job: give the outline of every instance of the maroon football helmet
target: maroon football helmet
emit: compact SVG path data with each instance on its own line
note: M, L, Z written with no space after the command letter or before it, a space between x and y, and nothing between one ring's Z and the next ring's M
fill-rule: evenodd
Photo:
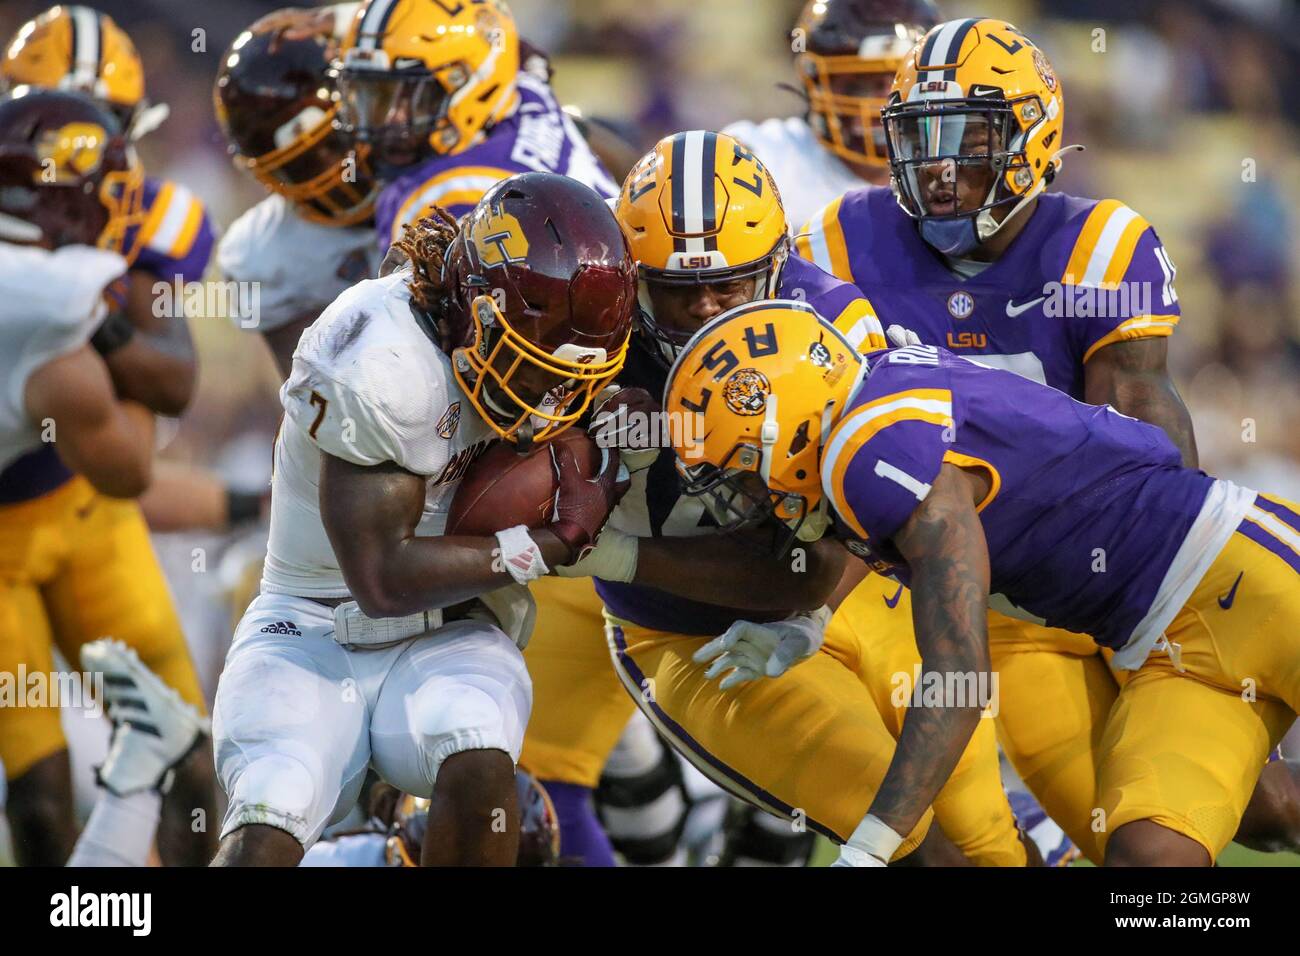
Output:
M348 226L369 219L379 187L366 164L365 148L356 146L351 136L335 127L338 93L329 67L335 51L333 35L317 27L311 10L282 10L265 16L238 36L222 61L214 87L214 104L218 119L237 164L249 171L263 186L293 202L304 218L332 226Z
M636 268L621 230L602 196L574 179L550 173L523 173L495 184L464 219L446 255L446 284L450 292L445 319L455 375L475 409L500 436L525 445L555 435L583 415L593 398L621 369L626 356L636 298Z
M818 139L836 155L862 167L888 172L888 158L880 116L895 74L907 52L941 19L933 0L808 0L796 29L803 32L803 49L796 57L796 68L808 99L808 121Z
M129 141L113 113L85 94L20 86L0 99L0 238L52 248L75 244L97 246L130 255L125 246L129 230L142 222L142 172Z

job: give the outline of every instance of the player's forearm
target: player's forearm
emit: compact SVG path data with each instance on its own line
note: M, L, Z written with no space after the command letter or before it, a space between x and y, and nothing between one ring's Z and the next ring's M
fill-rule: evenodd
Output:
M1119 411L1162 428L1181 453L1184 466L1198 468L1198 453L1190 414L1168 375L1161 375L1126 381L1116 388L1110 404Z
M972 477L952 465L944 465L925 501L893 539L910 568L914 631L921 656L921 681L944 688L937 707L929 705L930 695L918 695L907 711L897 749L870 811L900 835L909 834L950 776L977 725L987 695L993 688L987 634L987 610L990 574L986 540L973 501L983 491L972 483Z
M654 587L684 598L759 611L812 610L825 604L839 580L848 554L837 542L826 540L810 544L798 544L790 554L779 559L763 548L771 539L764 533L749 541L733 534L690 537L645 538L640 540L634 583Z
M137 332L129 342L105 356L116 391L119 396L138 402L160 414L179 417L192 398L197 376L197 365L189 336L186 330L182 333L173 332L163 335Z
M514 583L514 579L506 568L498 539L484 536L418 536L412 535L363 560L342 560L345 581L363 612L372 617L398 617L427 610L452 606ZM550 567L568 559L568 547L549 531L540 530L530 533L540 550L541 559Z
M1085 401L1091 404L1107 404L1125 414L1162 428L1181 453L1184 465L1198 468L1198 456L1191 417L1169 374L1167 366L1168 338L1154 337L1114 343L1098 350L1084 366Z

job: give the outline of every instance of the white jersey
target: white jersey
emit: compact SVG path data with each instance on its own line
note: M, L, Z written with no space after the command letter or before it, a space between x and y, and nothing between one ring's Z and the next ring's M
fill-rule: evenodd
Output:
M0 389L0 469L24 454L41 446L41 425L29 419L25 402L25 388L32 373L45 364L84 345L108 313L101 293L112 281L127 272L127 261L115 253L86 246L68 246L52 251L0 241Z
M448 356L425 334L411 310L407 269L363 282L344 292L303 335L294 354L292 372L280 392L285 415L275 449L270 537L262 584L262 592L322 597L345 597L349 594L320 516L318 481L321 451L365 467L391 462L428 479L424 512L416 533L428 537L443 533L451 500L461 475L495 436L469 403L454 377Z
M250 305L254 314L231 315L240 326L258 332L270 332L305 316L316 317L348 287L377 274L379 262L373 226L333 227L307 220L296 213L290 203L279 195L270 195L241 215L222 236L217 249L217 260L225 279L242 283L256 283L251 292L240 299L241 306Z
M865 186L865 182L837 157L822 145L804 119L792 117L784 119L770 119L757 123L741 121L729 125L722 130L751 149L771 173L780 191L788 222L793 230L797 230L822 208L847 191Z

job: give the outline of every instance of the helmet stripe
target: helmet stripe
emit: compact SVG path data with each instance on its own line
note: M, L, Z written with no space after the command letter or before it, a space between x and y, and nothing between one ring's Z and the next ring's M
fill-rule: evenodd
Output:
M674 138L672 145L671 163L672 193L671 197L672 211L672 229L675 252L685 252L686 248L683 234L686 230L684 196L685 189L684 184L686 165L686 142L687 134L680 134Z
M701 161L699 166L702 221L701 232L712 233L716 230L716 212L714 174L716 162L716 152L717 134L713 132L705 132L703 139ZM717 235L706 235L703 246L707 250L717 250Z
M972 18L961 20L955 20L942 25L927 43L922 56L922 70L934 71L958 58L965 39L970 30L979 20ZM944 70L943 80L955 80L955 68ZM937 79L933 75L928 79Z
M72 85L78 88L93 90L98 79L102 46L100 15L96 10L83 6L71 6L69 10L71 21L72 55L72 74L70 78Z
M684 164L679 175L683 189L683 231L687 234L685 252L704 252L704 244L700 236L704 229L704 183L699 171L702 166L706 132L698 130L686 132L683 138Z
M380 44L389 19L400 0L373 0L365 10L358 32L357 49L375 51Z

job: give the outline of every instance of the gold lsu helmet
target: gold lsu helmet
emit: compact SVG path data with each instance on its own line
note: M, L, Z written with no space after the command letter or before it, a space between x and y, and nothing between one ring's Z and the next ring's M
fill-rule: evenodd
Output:
M654 345L652 353L669 365L696 328L674 328L656 316L651 295L652 287L679 288L753 280L751 300L774 297L789 250L788 224L776 182L756 154L728 134L698 130L668 135L638 161L623 183L614 211L638 265L639 327Z
M685 345L669 373L662 408L682 422L694 421L697 427L676 429L673 439L685 495L704 496L719 524L728 529L752 526L774 516L788 530L778 540L782 553L796 538L812 541L823 533L830 518L819 475L821 452L834 425L850 399L865 369L862 357L841 333L804 301L772 300L741 305L711 320Z
M883 116L890 159L892 185L902 208L921 225L922 236L940 251L955 256L988 239L1053 180L1061 164L1062 144L1064 102L1061 84L1045 54L1019 29L1002 20L972 18L949 21L934 27L909 54L897 74ZM952 184L964 169L988 173L989 187L976 209L956 209L955 190L936 186L939 179ZM937 212L930 207L935 201L945 208ZM1010 206L1002 217L993 212Z
M358 8L344 43L338 71L343 127L374 148L376 165L409 166L433 154L452 155L468 149L486 129L511 113L519 101L515 81L520 68L519 36L510 10L501 0L368 0ZM402 161L389 163L388 153L399 153Z
M146 99L142 61L129 36L107 15L84 5L57 5L24 24L9 43L0 64L0 92L23 85L39 88L70 90L87 94L100 101L115 114L132 139L137 139L161 124L169 111L164 104L150 105Z
M795 67L808 101L808 121L819 141L839 158L883 170L888 168L888 157L879 118L894 76L908 52L927 30L940 21L933 0L808 0L795 27L796 50Z

